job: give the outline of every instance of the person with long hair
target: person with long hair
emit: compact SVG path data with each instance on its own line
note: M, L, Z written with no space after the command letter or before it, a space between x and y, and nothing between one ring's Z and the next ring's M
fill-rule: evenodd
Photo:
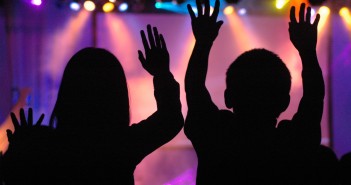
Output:
M127 84L122 65L114 55L105 49L91 47L82 49L72 56L64 71L57 98L49 123L50 127L55 127L54 142L55 147L52 161L53 167L57 172L50 177L52 184L134 184L133 173L137 165L149 154L175 137L183 127L184 121L181 111L179 86L169 69L169 54L163 36L159 34L156 27L152 28L148 24L147 29L148 40L145 33L141 30L141 36L145 51L145 55L140 51L138 51L140 61L144 69L153 76L154 88L154 94L157 104L157 109L151 116L137 124L130 124L129 101Z

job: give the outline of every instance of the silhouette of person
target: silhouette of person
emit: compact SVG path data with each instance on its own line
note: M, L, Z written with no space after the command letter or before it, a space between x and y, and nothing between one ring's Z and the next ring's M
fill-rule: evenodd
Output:
M339 168L338 173L338 178L340 185L351 185L351 176L350 178L351 170L351 152L349 152L341 156L338 167Z
M70 60L65 69L59 91L57 101L52 114L50 124L55 125L60 139L58 140L61 158L64 162L59 160L57 165L63 173L57 181L63 184L134 184L133 173L137 164L146 156L175 137L182 128L184 123L179 96L179 85L175 80L169 68L169 54L163 36L159 34L156 27L147 26L148 42L144 31L140 31L145 51L145 55L139 50L139 59L144 69L153 76L155 98L157 103L157 111L141 122L130 126L129 101L126 79L122 66L116 57L105 49L97 48L85 48L76 53Z
M48 177L52 182L48 184L134 184L133 172L143 158L176 136L183 127L184 121L181 111L179 86L169 69L169 55L164 38L158 31L156 27L152 28L148 24L147 29L148 40L143 30L141 36L145 51L145 55L139 50L139 59L144 69L153 76L154 94L157 104L157 110L150 116L137 124L130 125L129 100L126 78L121 64L113 54L103 48L85 48L77 52L68 62L64 72L60 86L56 103L51 116L49 125L56 128L53 134L53 153L56 155L51 158L52 166ZM26 120L24 114L21 114L21 121ZM26 135L20 137L24 139Z
M290 40L298 51L301 57L303 69L302 74L304 92L297 111L292 120L285 120L277 124L277 119L282 112L286 110L290 102L290 94L291 79L289 71L281 59L274 53L265 49L255 49L242 53L229 67L226 74L226 89L224 95L226 106L234 111L221 110L213 103L205 84L208 67L208 60L211 47L217 36L223 21L217 21L219 9L219 0L216 0L212 16L210 10L209 0L203 1L204 9L200 0L196 0L198 15L196 16L189 4L188 7L194 36L196 40L192 54L190 58L185 78L185 86L188 109L184 130L186 135L191 141L197 154L198 160L197 176L196 180L197 184L303 184L302 180L309 181L302 171L294 172L305 168L319 146L321 137L320 123L323 110L324 84L322 73L318 63L316 52L317 32L317 27L320 16L318 14L313 24L310 23L311 15L311 10L309 6L305 17L305 4L301 4L298 23L295 17L295 7L292 6L289 26Z

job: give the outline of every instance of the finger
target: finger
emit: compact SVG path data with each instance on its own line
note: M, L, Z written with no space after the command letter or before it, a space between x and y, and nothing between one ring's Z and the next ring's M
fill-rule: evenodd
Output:
M142 52L143 51L138 50L138 56L140 63L141 61L142 66L145 66L146 62L146 60Z
M13 134L11 130L9 129L6 130L6 131L9 143L10 142L11 143L12 142Z
M154 35L156 46L158 48L160 48L161 47L160 38L157 28L158 27L153 27Z
M295 6L292 6L290 10L290 21L293 23L297 23L297 21L295 15Z
M166 43L162 34L160 34L160 41L161 39L162 48L163 50L167 50L167 48Z
M223 21L219 21L216 23L217 29L218 31L223 24Z
M299 16L299 23L301 23L305 22L304 18L305 8L305 3L302 3L300 7Z
M320 20L320 14L317 14L315 19L313 23L314 28L315 27L318 27L318 24Z
M36 126L41 126L43 120L45 116L44 114L41 114L40 118L38 120L35 125Z
M147 25L147 29L149 42L151 50L153 48L155 48L155 43L154 38L152 32L151 25Z
M187 4L187 8L192 21L196 18L195 15L195 14L190 4Z
M20 122L21 126L27 126L26 120L25 117L24 109L22 107L20 110Z
M145 52L149 51L150 49L149 45L146 38L145 32L142 30L140 32L142 40L144 47Z
M219 8L220 4L219 0L216 0L215 3L214 10L211 17L214 21L216 21L219 13Z
M309 7L307 8L306 19L306 23L311 24L311 7Z
M14 126L15 130L20 127L20 126L15 114L12 112L11 111L10 117L11 115L12 122Z
M210 5L209 0L205 0L204 5L205 5L204 8L205 6L204 15L206 16L210 16Z
M196 0L197 9L198 13L198 17L201 16L202 16L202 10L203 12L201 2L200 0Z
M32 126L33 124L33 112L32 108L29 108L28 111L28 116L27 120L28 126Z

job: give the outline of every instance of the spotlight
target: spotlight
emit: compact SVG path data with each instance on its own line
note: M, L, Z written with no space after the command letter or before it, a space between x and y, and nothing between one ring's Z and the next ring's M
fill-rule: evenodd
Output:
M350 15L349 9L346 7L342 7L339 12L339 15L343 17L346 17Z
M42 4L42 0L31 0L31 4L38 6L40 6Z
M238 14L241 15L245 15L247 12L248 11L244 8L240 8L242 9L239 9Z
M113 11L114 7L115 7L113 3L109 2L108 2L104 4L102 8L105 13L107 13Z
M80 4L78 2L72 1L70 4L70 9L76 11L80 10Z
M115 0L109 0L109 2L114 3L117 1Z
M119 8L119 11L123 12L127 11L129 6L128 5L125 1L124 3L122 3L120 4L118 10Z
M319 11L318 11L321 16L326 17L330 14L330 10L327 6L323 6L321 7L320 7Z
M326 0L308 0L311 5L314 6L319 6L323 4Z
M96 7L95 3L92 1L88 1L90 0L84 2L84 8L88 11L94 11Z
M281 9L290 1L288 0L276 0L276 7L277 9Z
M155 4L155 8L160 9L162 6L162 2L156 2Z
M234 13L234 7L232 6L228 6L224 8L223 12L225 15L229 15Z

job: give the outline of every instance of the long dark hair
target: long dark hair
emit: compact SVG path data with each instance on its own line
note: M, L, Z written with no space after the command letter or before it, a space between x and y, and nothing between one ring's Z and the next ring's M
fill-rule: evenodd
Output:
M128 126L130 121L129 112L129 101L127 84L124 71L118 59L111 53L103 48L85 48L77 52L69 61L64 71L58 94L57 100L50 119L50 125L54 126L59 129L92 128L97 127L101 127L110 129L124 127Z

